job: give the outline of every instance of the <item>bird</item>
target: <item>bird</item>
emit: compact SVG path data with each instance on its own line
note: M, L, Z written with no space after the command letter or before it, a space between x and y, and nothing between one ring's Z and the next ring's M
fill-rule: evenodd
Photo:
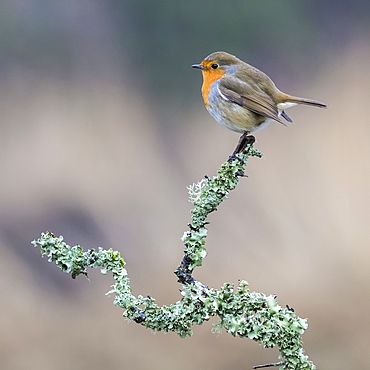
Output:
M251 133L264 128L273 121L286 125L282 119L292 123L292 119L286 114L285 110L298 104L303 104L323 108L328 105L315 100L297 97L284 93L277 88L272 80L263 72L233 55L222 51L210 53L200 64L193 64L192 68L201 69L203 77L203 82L201 90L204 104L209 113L218 123L231 130L242 134L240 141ZM237 147L233 154L240 152L243 148Z

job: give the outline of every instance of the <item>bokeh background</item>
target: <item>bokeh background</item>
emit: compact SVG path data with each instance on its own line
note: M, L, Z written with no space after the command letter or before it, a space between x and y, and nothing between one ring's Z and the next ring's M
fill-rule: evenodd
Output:
M277 349L264 349L252 341L211 333L213 320L194 330L193 338L181 339L174 334L156 334L124 319L106 294L113 279L91 270L89 280L83 277L73 280L45 259L29 243L47 229L64 237L68 244L119 249L126 260L134 294L151 295L161 304L169 304L180 299L174 271L182 257L181 237L190 218L186 186L214 173L235 147L238 135L219 126L205 111L200 97L201 73L189 67L213 51L224 50L236 55L268 73L282 91L323 101L331 106L325 110L301 106L288 111L295 123L287 128L275 123L257 134L257 148L264 153L263 159L251 159L247 172L248 176L209 219L208 257L194 275L205 284L217 288L226 282L248 279L252 290L277 295L279 304L293 306L299 316L308 318L310 327L303 336L306 351L319 369L366 369L369 363L370 206L370 124L365 109L370 103L370 1L320 0L240 1L108 1L86 0L75 1L7 0L0 4L0 262L1 270L0 366L2 370L45 369L240 369L277 360Z

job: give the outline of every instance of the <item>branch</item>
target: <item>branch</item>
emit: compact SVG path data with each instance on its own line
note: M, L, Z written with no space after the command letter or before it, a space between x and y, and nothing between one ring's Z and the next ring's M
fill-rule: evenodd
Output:
M206 222L208 214L216 210L219 205L237 185L244 172L249 156L263 156L249 143L244 152L237 154L222 165L216 176L212 178L206 177L199 182L188 187L190 199L194 206L192 210L192 222L182 238L185 245L183 260L175 272L180 283L182 283L181 300L169 306L158 306L154 298L132 295L130 284L124 261L117 250L97 248L85 251L78 245L71 247L64 242L62 236L57 237L50 232L42 233L41 237L33 242L35 247L40 247L41 254L46 256L60 268L75 278L81 274L87 276L87 267L100 268L103 274L112 273L115 283L107 294L115 294L114 304L124 309L123 316L155 331L175 332L182 338L192 335L192 326L201 324L212 316L218 316L220 320L216 327L217 332L224 328L230 335L253 339L267 348L278 346L282 361L275 364L261 365L263 367L281 365L280 369L292 369L311 370L316 368L304 353L300 336L308 326L306 320L296 316L293 309L279 307L275 296L249 291L247 281L241 280L235 289L234 284L226 283L218 290L209 287L194 279L192 275L194 268L202 265L202 260L206 256L205 239L207 235Z

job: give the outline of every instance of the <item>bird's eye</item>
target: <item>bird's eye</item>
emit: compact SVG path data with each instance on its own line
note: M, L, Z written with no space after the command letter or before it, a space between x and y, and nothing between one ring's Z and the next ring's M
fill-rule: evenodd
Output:
M220 66L219 65L215 63L216 64L212 64L211 67L212 69L216 69Z

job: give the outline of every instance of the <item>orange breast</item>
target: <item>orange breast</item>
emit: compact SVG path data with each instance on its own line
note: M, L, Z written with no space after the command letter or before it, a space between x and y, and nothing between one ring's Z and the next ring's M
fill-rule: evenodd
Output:
M201 91L205 106L209 108L209 95L210 89L212 84L219 79L224 75L225 75L225 71L223 69L219 68L220 69L213 70L205 69L207 70L202 70L203 78L203 83Z

